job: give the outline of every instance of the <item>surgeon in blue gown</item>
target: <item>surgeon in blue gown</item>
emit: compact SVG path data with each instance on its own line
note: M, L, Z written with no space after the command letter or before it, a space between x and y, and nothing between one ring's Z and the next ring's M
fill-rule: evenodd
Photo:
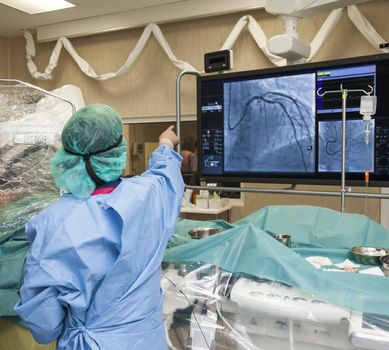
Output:
M57 339L57 350L131 350L160 350L167 349L162 311L163 298L160 287L160 267L166 245L174 230L181 204L184 187L180 171L181 157L172 149L179 141L171 127L160 136L160 145L151 156L147 171L141 175L128 179L120 177L125 166L126 146L122 136L122 123L118 114L108 106L94 103L76 112L66 125L62 133L62 146L52 160L51 171L56 184L64 194L55 202L27 223L26 232L30 245L30 250L26 260L24 281L15 310L27 324L37 342L47 343Z

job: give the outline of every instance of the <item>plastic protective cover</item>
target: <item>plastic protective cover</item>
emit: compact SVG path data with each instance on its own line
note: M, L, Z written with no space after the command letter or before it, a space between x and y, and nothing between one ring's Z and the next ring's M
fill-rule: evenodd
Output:
M55 187L50 174L50 159L59 146L61 131L64 125L72 114L72 106L68 103L26 85L0 82L0 251L0 316L11 316L15 315L13 308L18 298L17 293L21 283L24 260L28 250L28 243L25 236L24 227L29 218L41 211L59 196L59 192ZM83 104L82 94L77 87L66 86L55 91L64 94L74 93L77 98L77 103Z
M217 221L200 222L183 220L178 223L176 232L166 253L161 285L166 293L164 309L169 345L173 349L264 349L268 350L289 349L295 350L330 349L389 349L389 278L384 275L379 266L358 264L350 251L350 247L365 245L389 249L389 232L376 223L361 215L343 214L328 209L304 206L279 206L265 208L234 224ZM200 240L190 240L187 232L191 229L202 226L220 227L225 231ZM291 248L287 247L271 236L276 233L288 234L292 237Z
M50 174L50 160L60 144L60 136L63 127L72 114L72 108L70 104L57 98L47 95L43 92L22 84L4 83L0 82L0 210L0 238L12 232L19 228L23 227L28 218L39 211L50 203L54 196L58 196L58 192L55 187Z

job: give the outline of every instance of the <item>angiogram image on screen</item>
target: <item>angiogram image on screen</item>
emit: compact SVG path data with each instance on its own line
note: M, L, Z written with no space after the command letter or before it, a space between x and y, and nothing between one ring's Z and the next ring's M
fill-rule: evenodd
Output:
M374 172L374 120L372 120L371 131L368 145L365 141L364 124L362 120L350 120L346 121L346 172L358 172L362 173L366 171ZM319 121L319 164L318 168L319 172L341 172L342 148L342 122L339 120L333 121Z
M224 83L224 171L229 172L282 172L310 173L315 171L315 74L305 74L274 77L235 82Z

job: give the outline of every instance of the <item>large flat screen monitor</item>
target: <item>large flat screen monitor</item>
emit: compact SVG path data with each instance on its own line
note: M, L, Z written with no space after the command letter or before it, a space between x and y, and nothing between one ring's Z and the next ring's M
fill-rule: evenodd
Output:
M203 76L197 79L199 130L199 169L201 177L210 181L339 184L340 180L342 153L342 93L319 96L316 92L321 88L321 92L344 89L373 91L377 98L377 110L371 122L368 144L365 139L365 124L359 112L362 92L350 92L347 97L346 148L346 180L348 184L363 185L365 171L370 172L370 185L389 186L389 54L372 56L243 72Z

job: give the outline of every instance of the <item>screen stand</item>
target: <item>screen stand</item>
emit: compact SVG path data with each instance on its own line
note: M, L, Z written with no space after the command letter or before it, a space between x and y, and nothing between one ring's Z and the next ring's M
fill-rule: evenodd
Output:
M179 140L181 141L181 81L182 77L186 75L190 75L198 77L202 75L200 73L196 71L184 70L179 75L176 80L176 133ZM180 143L178 143L177 148L177 153L181 155L181 147Z

